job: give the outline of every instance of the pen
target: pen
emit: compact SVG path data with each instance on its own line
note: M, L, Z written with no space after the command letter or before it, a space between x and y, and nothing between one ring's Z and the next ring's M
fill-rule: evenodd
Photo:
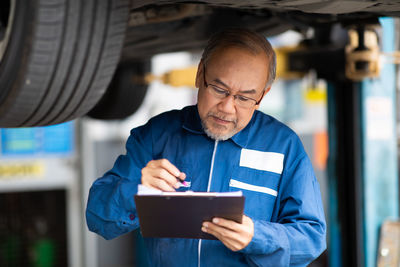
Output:
M179 187L183 186L186 187L188 186L188 183L186 181L182 180L177 177L176 176L178 183Z
M182 186L187 187L188 185L189 184L185 181L186 175L186 174L182 172L177 171L179 172L174 173L175 178L177 179L177 183L180 188Z

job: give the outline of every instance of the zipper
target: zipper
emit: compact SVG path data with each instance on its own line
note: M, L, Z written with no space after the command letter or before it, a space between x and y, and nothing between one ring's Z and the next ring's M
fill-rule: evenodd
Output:
M210 189L212 181L212 176L214 163L216 151L217 150L218 140L215 140L213 152L212 156L211 165L209 176L208 184L207 188L207 192L210 192ZM200 238L198 245L198 267L200 267L200 263L201 247L202 240Z
M214 146L212 157L211 166L209 176L208 184L207 188L207 192L210 192L210 189L212 180L212 176L214 163L216 151L218 143L218 140L216 140Z

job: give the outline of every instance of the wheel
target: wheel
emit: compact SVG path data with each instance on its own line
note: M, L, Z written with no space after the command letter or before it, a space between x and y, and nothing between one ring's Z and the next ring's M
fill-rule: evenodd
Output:
M49 125L71 120L86 114L97 103L104 93L110 81L119 60L125 34L129 12L129 0L2 0L0 7L0 127L19 127Z
M149 59L148 61L132 62L124 62L119 65L107 91L99 102L88 114L91 118L106 120L119 119L123 119L133 114L141 105L145 97L147 91L148 85L144 83L144 75L150 71L151 64Z

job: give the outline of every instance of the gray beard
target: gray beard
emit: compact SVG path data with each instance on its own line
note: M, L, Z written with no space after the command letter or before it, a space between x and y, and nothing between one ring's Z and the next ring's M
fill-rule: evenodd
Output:
M204 131L207 135L209 137L214 140L219 141L223 141L227 140L232 137L235 133L228 133L224 135L218 135L211 132L203 121L202 119L201 121L202 127Z

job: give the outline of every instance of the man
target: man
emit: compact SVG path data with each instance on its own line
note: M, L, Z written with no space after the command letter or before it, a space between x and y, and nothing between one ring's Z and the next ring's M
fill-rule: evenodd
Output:
M145 242L152 266L305 266L318 256L326 247L325 238L326 229L318 182L315 178L311 164L297 135L287 127L273 118L257 110L262 99L269 91L275 76L276 63L275 54L267 40L258 34L242 29L230 29L213 36L205 49L197 70L196 85L199 89L197 105L186 107L179 111L170 111L152 118L146 125L133 129L126 145L127 154L119 157L112 169L94 183L90 191L86 215L89 229L109 240L139 227L133 197L136 193L138 184L166 191L173 191L179 188L179 181L185 181L189 189L195 191L233 191L242 190L245 197L245 213L241 224L215 217L211 222L203 222L202 230L215 236L218 240L146 238Z

